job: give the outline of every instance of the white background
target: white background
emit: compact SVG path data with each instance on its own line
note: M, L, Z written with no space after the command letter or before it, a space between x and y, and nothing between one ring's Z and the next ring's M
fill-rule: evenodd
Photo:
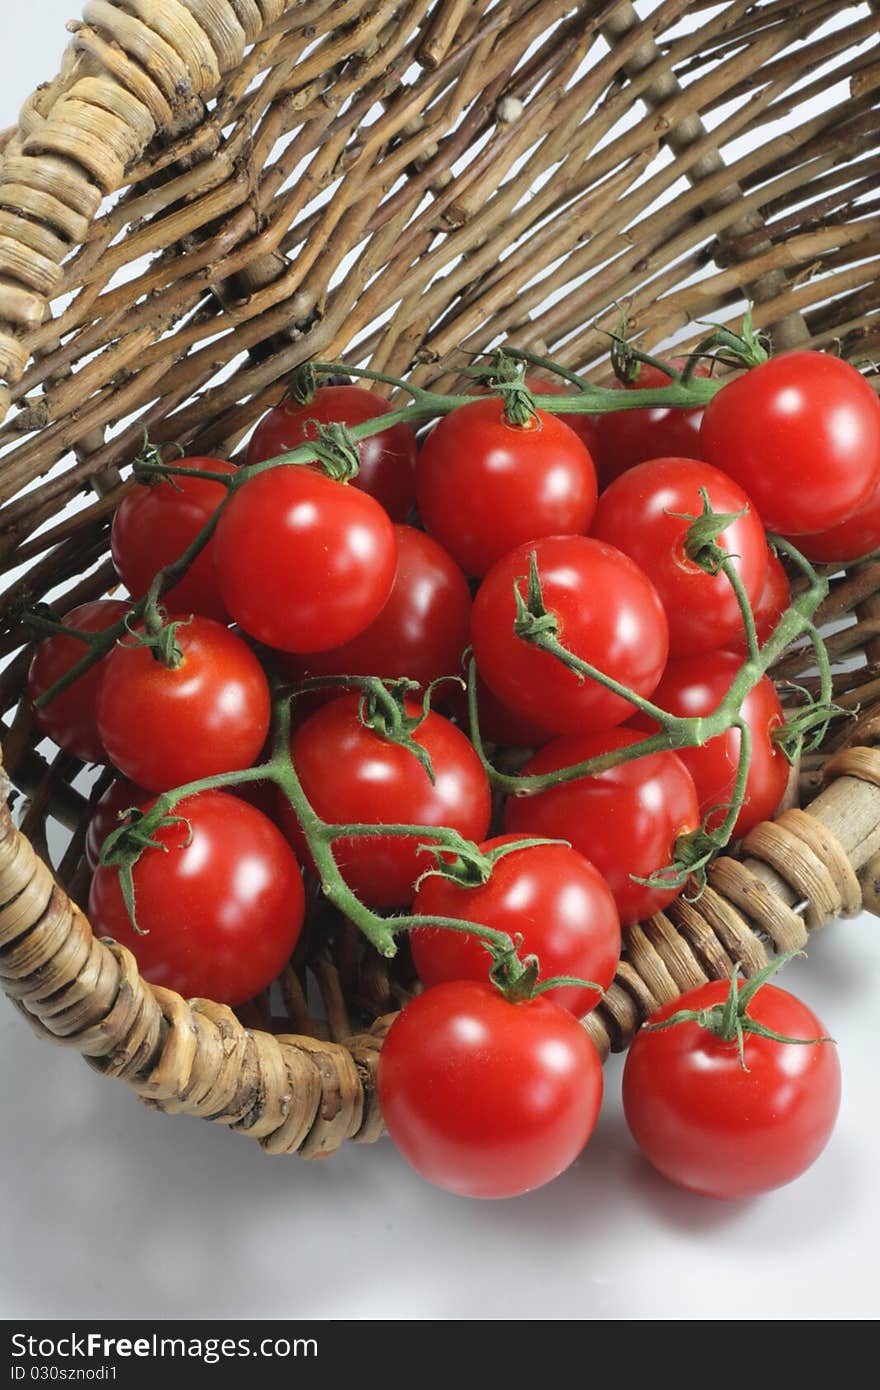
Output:
M875 1249L880 1236L880 1126L877 1083L880 923L868 916L832 926L811 944L810 959L790 967L784 980L814 1008L838 1041L844 1074L844 1107L830 1148L811 1171L795 1185L756 1202L721 1205L686 1195L656 1177L633 1149L619 1110L620 1058L607 1067L607 1101L596 1133L582 1159L551 1187L516 1202L471 1204L430 1189L400 1162L387 1140L372 1148L351 1146L332 1160L310 1165L288 1158L269 1158L246 1139L198 1121L147 1113L122 1084L98 1078L79 1058L37 1041L8 1003L0 998L0 1253L0 1317L218 1317L650 1319L873 1319L878 1311ZM19 100L55 71L64 40L63 23L77 8L77 0L41 0L17 10L0 50L0 123L12 123Z

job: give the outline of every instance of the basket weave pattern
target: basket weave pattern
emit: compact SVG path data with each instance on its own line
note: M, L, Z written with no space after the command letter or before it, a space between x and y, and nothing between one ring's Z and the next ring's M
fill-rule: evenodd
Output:
M109 520L126 486L122 474L144 435L230 456L300 361L343 357L451 390L468 354L508 339L603 379L608 330L625 307L632 335L647 347L698 340L694 320L722 315L734 325L748 297L777 348L815 344L861 359L878 352L880 231L880 0L842 9L834 0L732 0L719 9L683 0L643 5L596 0L87 0L56 79L30 97L0 156L0 551L10 581L0 601L5 769L29 798L18 830L6 814L0 829L0 983L39 1032L78 1049L97 1070L126 1079L149 1105L215 1119L251 1135L267 1150L315 1156L382 1132L374 1088L375 1064L398 986L373 960L356 966L344 928L308 962L323 999L326 1024L310 1018L299 966L282 980L291 1032L275 1033L210 1001L188 1001L142 981L127 951L95 940L81 911L86 797L72 784L75 760L46 754L21 695L28 659L14 615L19 601L63 593L68 607L105 593L115 580L107 557ZM703 979L758 968L769 950L800 947L811 929L877 901L880 857L880 718L871 708L880 698L880 564L867 564L835 579L824 617L857 617L830 645L835 658L864 653L864 663L835 677L839 703L862 712L804 764L799 785L809 811L789 808L712 867L708 892L630 930L615 985L586 1025L601 1051L625 1046L648 1011ZM49 819L75 832L54 877L46 866ZM798 678L809 658L793 653L774 674ZM351 1015L378 1021L352 1038Z

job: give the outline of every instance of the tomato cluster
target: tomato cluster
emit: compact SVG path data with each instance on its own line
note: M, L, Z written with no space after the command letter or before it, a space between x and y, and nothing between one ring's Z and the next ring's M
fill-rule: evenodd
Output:
M765 521L816 559L844 560L880 545L880 405L857 371L818 353L792 353L751 369L695 409L621 409L599 418L534 409L515 418L501 395L475 397L439 419L419 449L412 428L398 419L364 434L390 407L366 387L320 385L306 405L286 400L259 422L241 472L227 460L191 458L132 485L112 522L112 559L140 614L121 626L130 605L112 598L72 611L35 652L29 686L42 730L75 757L111 764L120 775L97 803L86 850L94 871L89 909L96 930L128 946L151 982L238 1006L270 986L291 956L306 917L302 870L328 878L354 914L404 913L424 991L395 1021L382 1052L377 1085L389 1130L403 1152L427 1178L463 1195L507 1197L546 1182L574 1161L593 1129L603 1089L597 1053L578 1022L613 981L624 927L666 907L685 882L673 869L682 837L727 828L740 837L779 806L789 767L778 739L784 716L770 680L755 675L730 728L675 751L654 738L662 722L707 718L723 704L754 646L743 611L752 609L759 644L769 639L790 602L787 574L765 536ZM640 1036L626 1075L627 1112L637 1139L656 1166L702 1192L728 1137L720 1120L697 1126L700 1030L691 1022ZM833 1120L831 1064L806 1061L791 1087L825 1087L822 1115L793 1123L809 1163ZM57 698L37 703L97 639L73 636L112 629L120 640ZM292 704L292 731L268 758L273 682L305 687ZM208 528L212 537L157 604L154 579ZM518 772L492 775L510 795L494 812L487 751L519 750ZM737 1192L785 1181L799 1166L756 1162ZM456 682L471 647L480 738ZM754 1083L730 1075L723 1105L745 1115ZM746 731L752 747L743 803L732 806ZM746 1052L764 1058L792 1044L748 1035ZM635 387L661 386L671 375L648 363ZM312 441L323 466L282 457ZM568 387L529 377L531 390L552 397Z

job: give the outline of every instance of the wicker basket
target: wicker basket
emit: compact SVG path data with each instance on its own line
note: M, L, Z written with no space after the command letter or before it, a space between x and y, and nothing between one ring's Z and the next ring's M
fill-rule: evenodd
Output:
M0 380L3 568L12 575L3 600L5 769L21 791L19 831L4 813L0 845L0 982L39 1033L80 1051L97 1071L125 1079L150 1106L215 1119L257 1139L265 1150L316 1156L381 1134L373 1077L383 1035L403 985L338 922L281 979L287 1018L271 1021L266 998L240 1012L145 984L126 950L96 941L81 911L90 774L41 744L21 695L28 658L13 616L23 593L85 602L112 586L107 527L143 429L195 452L232 453L294 366L311 356L340 357L449 386L468 352L509 339L600 377L608 372L603 334L625 307L635 339L652 348L695 338L694 320L718 315L735 324L749 297L778 348L813 343L861 360L880 347L879 0L843 9L837 0L630 3L614 0L87 0L57 77L29 98L0 160ZM708 891L629 931L616 983L587 1025L601 1051L624 1047L646 1012L699 981L761 966L770 950L802 946L808 930L877 902L880 865L880 701L880 563L836 576L823 617L857 619L830 641L835 658L850 658L834 679L840 704L858 710L801 769L799 790L810 811L790 808L713 866ZM74 833L53 874L46 862L52 821ZM789 654L776 674L796 677L809 658ZM307 991L324 1002L313 1021Z

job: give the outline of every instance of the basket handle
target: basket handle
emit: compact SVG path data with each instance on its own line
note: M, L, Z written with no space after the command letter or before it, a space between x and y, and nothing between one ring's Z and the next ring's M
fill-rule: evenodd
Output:
M0 421L9 407L9 388L20 380L30 357L30 336L48 317L50 301L64 289L64 259L87 238L91 224L106 197L124 187L127 175L156 135L177 130L182 113L216 92L224 74L240 63L247 47L259 39L290 9L303 10L302 0L84 0L83 21L70 24L74 36L65 54L60 76L40 89L24 104L17 130L6 141L0 164L0 383ZM309 19L330 5L311 4Z

